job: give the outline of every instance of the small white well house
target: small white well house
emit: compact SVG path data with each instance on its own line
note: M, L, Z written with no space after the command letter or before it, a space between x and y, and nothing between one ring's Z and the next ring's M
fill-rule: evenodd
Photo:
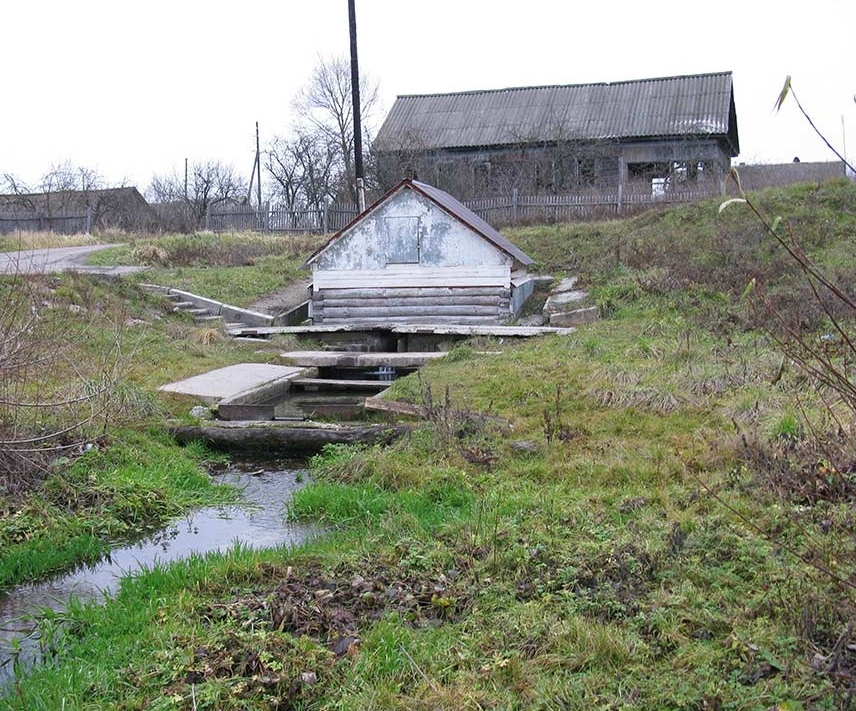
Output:
M534 281L525 271L533 260L477 215L447 193L424 183L405 179L316 251L305 263L313 272L309 315L314 324L345 323L363 325L379 325L401 323L476 324L502 324L514 317L533 290Z

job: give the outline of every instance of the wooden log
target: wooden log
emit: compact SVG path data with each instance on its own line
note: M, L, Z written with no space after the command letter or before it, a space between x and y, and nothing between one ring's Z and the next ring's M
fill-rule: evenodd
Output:
M427 417L427 409L423 406L415 405L407 402L387 400L375 397L365 399L365 410L420 418L420 419Z
M491 285L490 287L437 287L387 288L358 288L348 289L330 288L320 289L312 295L314 299L323 300L341 298L373 298L384 297L395 298L412 296L430 298L448 296L458 297L462 295L475 296L491 296L511 290Z
M297 426L293 423L231 421L190 425L175 423L168 426L168 431L175 440L181 443L201 441L218 449L273 452L308 452L320 450L326 444L388 443L403 435L409 428L403 425Z
M425 297L419 296L399 296L386 298L379 295L375 298L325 298L320 306L324 309L339 307L367 307L384 308L400 306L411 306L421 308L426 305L436 307L469 305L486 306L496 306L502 302L502 298L498 293L488 296L474 296L470 295Z
M292 388L312 388L318 390L336 390L381 391L388 388L391 384L387 381L373 380L358 380L314 378L299 378L291 381Z
M388 305L380 307L361 306L345 307L324 307L323 313L324 318L358 318L367 316L380 318L400 316L480 316L497 317L497 305L485 306L466 305L452 306L433 306L427 303L422 305L406 306L396 306Z

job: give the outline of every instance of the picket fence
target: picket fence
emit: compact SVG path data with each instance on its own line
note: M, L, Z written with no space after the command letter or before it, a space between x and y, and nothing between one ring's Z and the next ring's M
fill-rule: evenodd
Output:
M464 205L490 224L499 227L527 224L581 221L623 216L661 205L694 201L720 195L719 190L715 187L690 190L672 190L657 194L650 192L618 192L557 195L521 195L515 190L511 195L464 201ZM318 209L289 210L264 206L262 210L241 207L213 212L206 217L206 228L213 231L319 232L326 233L339 231L358 215L357 205L334 203Z
M543 223L604 219L631 214L660 205L698 200L718 195L716 188L700 188L692 190L670 190L658 195L651 192L611 192L559 195L521 195L515 190L510 195L465 201L464 205L490 224L496 227ZM216 232L248 232L332 233L341 230L359 214L355 204L329 203L318 208L300 209L287 209L263 205L261 209L248 206L218 207L207 212L201 228ZM49 231L68 234L92 231L92 215L90 210L85 214L35 215L0 215L0 235L21 231Z

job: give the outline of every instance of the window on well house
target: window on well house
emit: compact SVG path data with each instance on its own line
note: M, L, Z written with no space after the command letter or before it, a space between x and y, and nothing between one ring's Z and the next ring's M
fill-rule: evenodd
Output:
M384 219L384 224L386 236L386 264L418 264L420 260L420 218L413 216L404 216L402 217L388 217Z

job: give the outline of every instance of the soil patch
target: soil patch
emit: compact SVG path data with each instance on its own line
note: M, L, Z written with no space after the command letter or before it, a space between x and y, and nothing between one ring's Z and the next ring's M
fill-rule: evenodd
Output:
M186 656L188 662L167 687L167 693L184 695L192 686L216 680L240 685L242 697L267 700L272 708L292 708L294 703L324 696L335 675L337 662L355 659L360 653L360 629L394 612L403 623L416 627L439 625L462 618L473 605L468 583L461 581L456 571L432 575L427 572L414 575L393 567L383 566L357 573L352 570L324 571L319 565L298 571L290 566L283 569L268 567L261 571L264 578L278 580L274 586L261 584L258 589L205 604L197 612L204 631L198 640L176 639L176 645L192 645Z
M311 280L307 278L293 281L282 288L261 298L248 306L249 310L275 315L293 309L308 300Z

